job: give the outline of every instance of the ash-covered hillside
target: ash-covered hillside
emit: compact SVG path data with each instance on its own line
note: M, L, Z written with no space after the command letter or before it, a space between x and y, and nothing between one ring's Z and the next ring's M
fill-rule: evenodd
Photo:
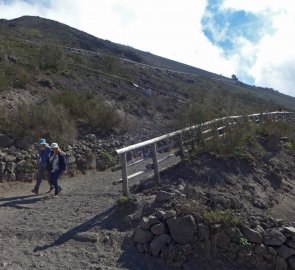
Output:
M156 135L178 127L204 121L213 117L281 109L292 110L295 104L295 99L272 90L253 87L225 77L132 48L97 38L86 33L54 21L37 17L25 16L17 19L0 21L0 98L1 120L0 131L16 139L25 136L32 138L44 136L54 139L66 138L71 139L90 133L105 135L112 132L140 134L138 140ZM43 126L52 126L51 131L46 133ZM52 119L58 119L58 124L53 125ZM46 118L47 112L52 116Z

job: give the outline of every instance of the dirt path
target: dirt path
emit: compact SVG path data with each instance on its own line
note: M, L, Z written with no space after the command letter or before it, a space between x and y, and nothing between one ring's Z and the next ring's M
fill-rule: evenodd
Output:
M131 231L118 229L122 223L114 214L114 204L120 193L121 186L113 187L112 180L118 179L119 174L107 172L91 174L67 178L60 181L63 188L62 194L54 199L51 194L44 193L37 196L31 194L32 184L16 183L12 184L8 183L0 185L0 269L22 270L27 269L148 269L157 269L143 260L137 260L131 247L123 250L124 240ZM75 240L77 234L83 232L91 234L97 233L99 241L95 243ZM41 193L48 190L47 183L43 182L41 188Z

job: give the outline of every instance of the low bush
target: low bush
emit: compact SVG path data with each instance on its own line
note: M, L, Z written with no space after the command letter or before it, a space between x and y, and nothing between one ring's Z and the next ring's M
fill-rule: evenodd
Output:
M233 226L240 225L242 221L240 217L235 214L233 210L230 210L228 209L224 211L214 210L205 211L204 214L204 222L207 224L214 224L229 225Z
M104 58L103 63L104 61L104 71L111 74L117 74L118 72L118 66L119 62L118 62L117 58L114 57L110 55L106 55Z
M129 201L129 197L127 196L123 196L123 195L119 197L118 196L117 203L117 204L121 205L128 202Z
M238 122L235 126L231 127L227 126L225 128L225 133L223 137L219 138L218 134L215 134L214 138L206 144L205 148L209 151L215 153L219 155L236 155L238 151L240 153L242 148L246 145L247 141L248 142L255 137L256 126L252 124L246 120L244 121Z
M85 116L85 113L95 106L94 96L92 93L88 92L80 92L72 90L64 90L59 93L60 94L55 94L51 96L51 102L54 104L59 104L66 108L73 117L77 119Z
M196 222L202 222L203 219L202 216L204 212L204 205L199 202L199 201L187 199L181 199L176 206L176 210L179 216L180 215L192 215L194 218Z
M67 110L63 106L59 105L47 104L19 104L17 108L14 112L7 115L7 116L1 124L1 129L6 131L8 133L17 138L24 137L29 137L35 140L41 137L45 137L53 141L65 142L69 140L74 139L76 135L76 130L75 125Z
M86 120L90 127L95 131L108 131L120 126L121 120L121 119L119 115L116 110L116 108L110 105L103 102L98 101L93 108L92 108L86 112Z
M203 123L209 120L212 120L216 115L215 113L210 110L210 108L198 103L192 103L184 106L182 111L177 115L176 125L178 128L182 128L191 126Z
M58 95L54 95L51 99L52 103L56 105L58 104L64 107L69 110L70 114L76 121L79 120L90 126L93 131L107 131L120 126L121 120L115 108L112 106L100 100L91 93L89 92L81 92L70 90L64 90Z
M286 136L288 136L294 134L295 129L293 125L290 125L290 122L282 121L280 121L276 122L270 119L266 119L262 124L257 127L257 129L256 133L259 135L266 137L266 136L275 135L279 137Z
M0 70L0 88L5 88L9 86L9 79L5 74L3 70Z
M1 66L0 71L0 87L5 87L12 86L18 88L26 88L27 85L32 82L33 78L34 77L30 74L23 68L17 64L10 64L6 63Z
M47 44L49 45L43 45L39 50L39 65L42 70L49 70L56 71L63 67L64 63L64 52L62 47L61 46L57 46L51 45Z

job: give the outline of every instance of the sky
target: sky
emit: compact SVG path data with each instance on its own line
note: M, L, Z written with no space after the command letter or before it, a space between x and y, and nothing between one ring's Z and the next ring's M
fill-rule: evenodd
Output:
M295 0L160 0L4 0L0 0L0 18L11 19L26 15L33 15L56 20L89 33L100 38L127 45L219 74L230 77L234 73L239 80L252 85L272 88L286 94L295 96L295 37L294 33L295 17Z

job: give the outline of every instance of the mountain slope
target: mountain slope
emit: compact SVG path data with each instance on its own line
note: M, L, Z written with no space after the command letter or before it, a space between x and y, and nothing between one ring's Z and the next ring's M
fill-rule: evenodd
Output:
M48 102L55 96L63 95L65 89L69 89L81 93L91 93L94 99L103 101L115 108L120 115L125 131L129 129L148 137L173 129L180 125L186 125L217 116L223 116L231 114L240 114L279 109L293 110L295 106L295 98L270 90L247 85L222 76L138 50L97 38L86 33L54 21L37 17L25 16L17 19L0 21L0 87L2 95L0 101L0 106L4 112L8 113L14 110L20 101L27 103ZM85 126L85 119L81 119L81 115L75 120L79 126L90 132ZM0 127L2 131L7 132L4 127ZM202 118L196 116L202 114Z

